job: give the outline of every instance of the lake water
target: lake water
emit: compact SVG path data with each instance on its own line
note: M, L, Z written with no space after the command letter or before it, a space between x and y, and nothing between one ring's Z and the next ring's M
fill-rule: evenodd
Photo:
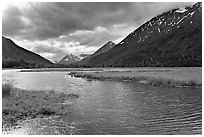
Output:
M148 86L129 81L124 82L104 81L88 81L85 79L69 77L68 72L18 72L15 70L3 70L2 81L11 83L18 88L34 90L54 90L57 92L63 92L79 94L79 98L70 102L69 107L71 113L66 116L56 117L44 119L40 122L43 126L42 130L32 134L66 134L66 133L87 135L85 134L109 134L113 135L132 134L146 134L150 135L155 134L202 134L202 89L180 88L172 88ZM65 131L69 129L69 132Z

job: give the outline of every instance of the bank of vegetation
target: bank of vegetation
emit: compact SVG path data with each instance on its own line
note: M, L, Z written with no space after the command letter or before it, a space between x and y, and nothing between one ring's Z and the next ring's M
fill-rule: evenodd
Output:
M33 119L39 117L44 117L58 115L64 115L69 113L69 107L66 103L67 100L79 98L79 95L77 94L55 93L57 92L51 91L31 91L14 88L9 84L3 84L2 87L2 120L3 130L6 130L17 124L17 122L29 119Z
M137 81L138 83L157 86L175 87L182 87L197 88L202 87L202 85L201 83L196 81L197 80L187 80L171 79L163 77L156 77L139 75L135 75L135 77L133 73L131 74L133 74L132 76L128 75L124 75L124 72L123 75L108 75L104 73L103 74L99 72L95 73L76 72L70 72L69 75L71 75L73 77L78 77L85 78L89 80L95 79L96 80L109 80L126 81ZM127 73L131 73L131 72L129 72Z

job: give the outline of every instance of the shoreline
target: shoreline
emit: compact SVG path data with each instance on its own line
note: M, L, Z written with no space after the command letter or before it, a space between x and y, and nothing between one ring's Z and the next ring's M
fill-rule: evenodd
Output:
M39 68L41 69L37 68L39 69L23 69L19 71L22 72L43 72L58 71L66 71L64 72L69 71L101 71L104 69L96 68L91 69L93 68Z
M99 80L103 81L104 80L123 81L135 81L141 84L143 84L155 86L175 87L178 88L202 88L202 81L200 82L193 79L184 80L176 78L171 78L165 77L160 74L154 74L157 71L151 71L151 70L149 71L139 71L138 70L137 75L130 71L121 71L123 72L116 71L98 72L81 72L73 71L68 74L69 75L72 77L76 77L83 78L87 79L88 81L95 80ZM149 72L152 74L148 76L147 72ZM163 71L162 71L158 73L166 72L164 69ZM143 73L145 74L141 74L141 72ZM168 69L167 71L169 71ZM153 75L152 73L153 72Z
M20 129L22 128L21 124L26 123L33 120L56 116L61 116L66 115L70 113L69 109L69 105L67 102L77 99L79 96L78 94L70 93L71 94L62 93L58 93L54 91L34 91L15 88L11 87L11 85L5 84L3 84L2 89L2 133L5 134L9 134L11 131L15 131L16 129Z

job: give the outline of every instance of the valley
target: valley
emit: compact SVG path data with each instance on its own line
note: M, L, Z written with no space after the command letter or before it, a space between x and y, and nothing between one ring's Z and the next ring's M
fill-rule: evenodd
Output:
M98 2L76 2L58 2L54 3L50 2L36 3L26 3L6 5L2 17L2 134L7 135L202 135L202 2L171 3L155 2L150 3L126 2Z

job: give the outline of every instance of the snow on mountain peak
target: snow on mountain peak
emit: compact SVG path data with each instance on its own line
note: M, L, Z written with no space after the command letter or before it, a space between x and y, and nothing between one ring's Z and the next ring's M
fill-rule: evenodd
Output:
M87 54L81 54L78 56L73 54L69 54L67 55L61 59L58 63L61 64L73 64L77 62L82 60L83 59L89 55Z
M180 8L174 12L180 13L187 12L185 11L189 10L184 7Z

